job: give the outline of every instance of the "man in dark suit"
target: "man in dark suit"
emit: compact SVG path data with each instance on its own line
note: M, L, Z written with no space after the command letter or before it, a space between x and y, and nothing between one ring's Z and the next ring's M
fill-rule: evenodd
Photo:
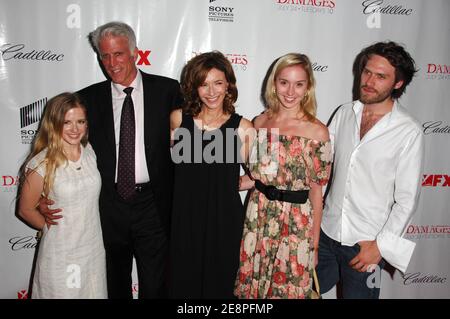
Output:
M181 104L179 83L175 80L142 72L136 68L138 53L134 31L127 25L120 22L110 22L97 28L89 36L90 41L109 80L94 84L79 91L88 109L89 140L95 150L98 168L102 178L102 187L100 197L100 212L104 242L106 252L108 292L109 298L132 298L132 282L131 278L133 257L135 257L138 275L139 298L157 298L164 297L164 282L166 278L166 268L168 244L168 226L172 196L172 163L170 153L170 139L169 116L171 110ZM134 135L131 139L135 152L131 151L121 144L128 137L123 135L131 124L125 124L122 113L130 102L131 97L131 112ZM132 188L123 194L122 179L128 179L128 184L131 175ZM135 164L127 171L120 162L123 157Z

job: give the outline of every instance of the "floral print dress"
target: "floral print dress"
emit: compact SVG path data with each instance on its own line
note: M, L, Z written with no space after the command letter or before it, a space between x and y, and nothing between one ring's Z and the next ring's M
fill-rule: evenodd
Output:
M301 299L310 297L312 284L312 275L314 266L313 239L312 227L313 223L313 210L309 199L303 204L267 200L264 194L255 189L250 196L247 208L240 251L240 266L237 275L234 294L239 298L280 298ZM258 179L267 185L273 185L280 189L295 191L300 190L309 190L311 182L323 185L327 183L330 171L331 155L331 145L329 141L322 142L298 136L277 135L264 129L260 129L252 149L249 160L249 169L253 179Z

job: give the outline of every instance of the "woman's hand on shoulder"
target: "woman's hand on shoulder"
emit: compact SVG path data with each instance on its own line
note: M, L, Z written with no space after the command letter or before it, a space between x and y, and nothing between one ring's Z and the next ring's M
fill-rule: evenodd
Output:
M239 125L238 132L241 141L249 147L252 143L255 137L256 133L252 122L247 119L243 118L242 118Z

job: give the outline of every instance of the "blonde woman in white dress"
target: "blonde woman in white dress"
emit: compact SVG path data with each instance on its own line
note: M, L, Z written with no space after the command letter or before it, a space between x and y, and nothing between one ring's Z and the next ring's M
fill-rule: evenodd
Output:
M86 110L77 94L71 93L62 93L49 100L46 106L41 125L30 154L21 169L21 182L19 196L18 214L30 226L42 232L32 285L32 299L69 298L107 298L105 255L102 237L98 205L101 183L100 175L97 169L95 153L88 142L88 131ZM54 201L54 207L62 208L64 216L56 227L47 225L44 218L36 208L42 195Z

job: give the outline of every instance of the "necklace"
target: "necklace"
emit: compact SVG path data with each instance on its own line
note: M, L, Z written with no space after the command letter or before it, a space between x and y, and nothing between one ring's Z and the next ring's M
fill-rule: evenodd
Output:
M201 120L202 120L202 125L205 130L212 129L211 124L215 123L222 115L224 113L220 112L218 115L208 122L204 119L204 115Z

